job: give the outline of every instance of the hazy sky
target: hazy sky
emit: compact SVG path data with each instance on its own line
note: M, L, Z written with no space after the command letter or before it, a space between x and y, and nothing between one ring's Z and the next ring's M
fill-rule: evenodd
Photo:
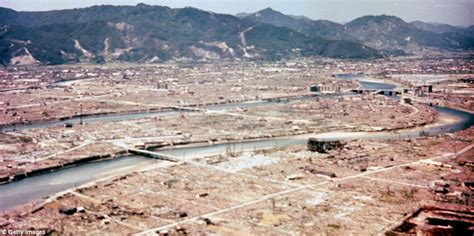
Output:
M21 11L40 11L58 9L64 9L84 7L95 5L107 4L114 5L135 5L141 2L153 5L162 5L174 8L179 8L189 6L215 12L233 14L241 12L254 12L264 8L269 7L287 14L300 15L304 15L314 19L326 19L338 22L346 22L363 15L374 15L385 14L398 16L406 21L421 20L427 22L435 22L446 23L456 25L470 25L474 24L474 0L141 0L137 1L131 0L77 0L79 1L65 0L0 0L0 6L10 8Z

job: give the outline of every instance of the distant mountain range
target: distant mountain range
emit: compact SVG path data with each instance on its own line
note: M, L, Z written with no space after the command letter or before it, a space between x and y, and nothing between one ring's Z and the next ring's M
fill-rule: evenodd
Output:
M409 24L396 17L388 16L368 16L359 18L344 25L322 20L314 21L306 17L286 15L268 8L252 14L240 14L236 16L214 13L192 8L173 9L167 7L139 4L135 6L97 6L79 9L38 12L19 12L5 8L0 8L0 58L2 64L27 64L31 63L52 64L72 63L86 61L99 63L117 61L152 62L171 61L246 60L269 60L305 56L319 56L337 58L378 58L396 51L400 52L409 46L426 47L434 47L453 50L472 49L472 29L449 30L437 25L415 22Z
M318 37L336 40L349 40L362 43L368 46L387 52L411 51L425 47L429 47L452 50L470 50L474 49L473 26L466 28L460 28L444 24L426 23L419 21L408 23L397 17L385 15L375 16L364 16L356 19L343 25L333 22L325 20L313 20L306 18L296 18L274 10L270 8L267 8L252 14L242 15L244 19L290 28L311 37Z

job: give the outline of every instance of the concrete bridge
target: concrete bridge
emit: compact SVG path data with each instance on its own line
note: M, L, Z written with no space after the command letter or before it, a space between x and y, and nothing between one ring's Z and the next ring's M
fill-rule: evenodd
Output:
M146 150L140 149L133 147L131 147L122 142L114 140L115 141L109 142L114 145L125 149L130 153L143 156L169 161L174 162L179 162L179 160L173 157L154 152Z
M350 91L361 94L378 94L390 96L393 96L402 94L402 91L400 90L392 90L374 89L354 89Z
M192 107L188 107L174 106L170 106L169 108L174 110L177 111L195 112L201 112L206 110L204 109Z
M180 162L176 158L158 153L140 149L132 148L128 147L127 149L129 153L145 156L157 159L169 161L174 162Z

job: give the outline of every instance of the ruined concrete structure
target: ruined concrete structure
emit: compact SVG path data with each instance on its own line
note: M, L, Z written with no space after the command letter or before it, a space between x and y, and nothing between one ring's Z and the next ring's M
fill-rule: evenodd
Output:
M405 218L402 223L391 229L386 232L385 235L422 235L426 236L443 235L474 235L474 212L468 208L461 208L459 206L449 206L444 208L428 206L420 208Z
M321 153L326 153L331 150L338 148L342 148L343 147L343 143L340 141L327 141L311 138L310 138L307 145L309 151Z

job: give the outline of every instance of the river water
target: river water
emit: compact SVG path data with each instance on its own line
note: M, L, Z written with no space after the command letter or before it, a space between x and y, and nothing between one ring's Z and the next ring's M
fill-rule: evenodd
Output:
M305 95L284 99L270 99L253 101L232 103L210 105L202 107L209 110L220 110L243 109L247 109L263 105L275 104L280 103L285 103L293 101L310 100L316 98L316 97L325 99L340 96L356 96L356 94L348 93L335 93L337 94L314 95ZM141 112L129 114L106 114L86 116L82 117L83 124L101 122L112 122L130 120L154 117L169 116L176 115L185 112L190 112L188 111L144 111L146 112ZM78 117L71 118L66 118L62 120L56 120L40 122L35 122L27 124L20 124L12 126L8 125L0 125L0 132L23 131L27 130L57 126L63 126L66 124L74 124L72 125L80 124L82 118Z
M148 161L153 161L148 158L137 156L129 156L115 159L89 163L77 166L67 168L52 172L37 175L2 185L0 185L0 211L4 211L15 207L33 200L36 200L80 185L95 180L105 177L108 173L121 168L125 168Z
M146 118L149 117L155 117L164 116L175 115L179 113L178 111L155 111L153 112L144 112L132 114L109 114L92 116L88 116L82 117L83 123L108 122L129 120ZM75 125L80 123L81 119L80 117L75 117L73 118L69 118L62 120L57 120L41 122L36 122L28 124L24 124L12 126L0 126L0 128L3 132L16 131L28 130L41 128L45 128L55 126L63 126L67 123Z

